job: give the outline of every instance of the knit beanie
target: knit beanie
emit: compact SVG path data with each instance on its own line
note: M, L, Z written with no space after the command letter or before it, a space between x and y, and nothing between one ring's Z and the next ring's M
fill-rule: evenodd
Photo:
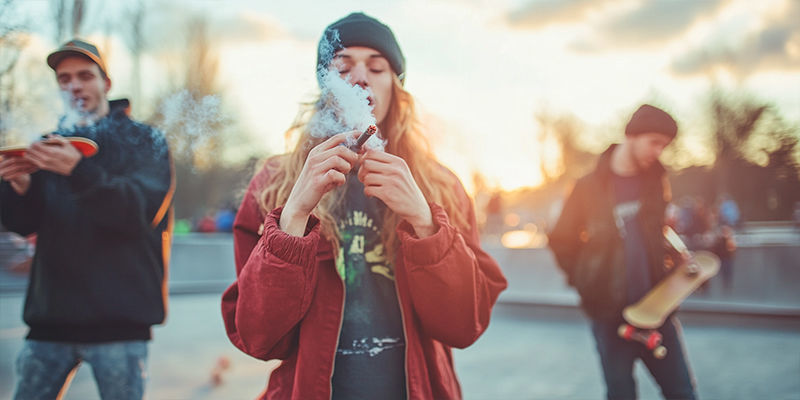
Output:
M625 129L625 136L633 136L644 133L653 132L662 134L674 138L677 133L677 123L668 113L660 109L650 105L644 104L635 111Z
M322 64L330 62L329 55L330 48L325 44L329 43L334 46L333 53L347 47L360 46L371 48L381 53L388 61L391 67L398 76L402 82L405 76L405 58L393 33L389 27L376 19L358 11L349 15L333 23L326 28L318 45L317 69L325 69L329 66ZM335 32L338 32L339 41L335 41Z

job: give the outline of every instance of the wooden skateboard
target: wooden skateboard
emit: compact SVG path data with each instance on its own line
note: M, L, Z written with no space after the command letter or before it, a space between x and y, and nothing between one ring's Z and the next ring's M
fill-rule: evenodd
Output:
M66 139L78 150L79 150L84 157L91 157L97 153L99 149L97 143L90 139L82 137L67 137ZM23 157L29 146L8 146L6 147L0 147L0 157Z
M693 292L706 281L718 273L720 265L719 258L712 253L705 251L690 252L675 232L667 226L664 233L665 239L672 251L678 254L676 258L683 261L676 264L668 275L646 294L640 301L627 307L623 311L623 317L626 322L619 327L618 332L619 336L625 339L641 342L659 359L665 358L668 349L661 345L661 334L656 330L664 324L667 317Z

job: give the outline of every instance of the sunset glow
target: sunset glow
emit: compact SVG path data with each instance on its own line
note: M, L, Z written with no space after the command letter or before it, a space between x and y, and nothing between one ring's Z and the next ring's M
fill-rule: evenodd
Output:
M704 141L703 100L713 85L745 91L775 104L790 121L800 121L800 35L797 30L800 5L792 0L672 2L602 2L558 8L549 2L515 0L499 1L408 1L365 4L356 1L275 3L240 0L225 2L224 8L214 1L147 2L148 47L142 61L141 99L134 99L136 117L143 118L153 112L153 99L165 91L185 43L181 30L187 16L201 16L209 20L209 36L213 52L219 57L217 83L224 105L248 140L231 146L224 157L233 161L253 156L261 157L286 151L284 133L294 118L300 103L314 98L317 90L314 72L317 40L327 23L358 9L380 18L392 27L406 56L408 68L406 87L416 98L436 153L470 187L472 174L479 171L491 186L510 190L542 184L541 162L549 172L560 169L557 145L542 141L535 115L544 109L556 115L572 115L584 124L587 147L594 150L622 137L622 123L641 102L654 102L671 111L678 119L689 150L681 155L687 164L708 162ZM120 32L97 25L87 36L106 46L113 83L111 98L131 95L131 57ZM44 27L32 34L24 55L25 64L41 66L16 72L24 79L33 72L48 76L42 59L56 44ZM58 107L52 107L51 115L37 117L34 125L26 121L25 132L32 136L54 125ZM30 16L48 14L48 1L22 1L21 12ZM763 36L778 29L788 32L783 43L767 43L780 49L777 53L763 41L783 35ZM656 12L661 18L650 24L642 19ZM102 12L123 12L116 3Z

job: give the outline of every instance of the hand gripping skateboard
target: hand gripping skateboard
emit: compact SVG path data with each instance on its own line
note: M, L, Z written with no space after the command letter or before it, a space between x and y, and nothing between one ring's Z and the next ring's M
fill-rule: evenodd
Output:
M666 227L664 233L666 241L670 248L679 255L675 258L680 260L668 275L646 294L640 301L627 307L623 311L623 317L626 322L619 327L618 332L619 336L627 340L632 340L640 342L646 346L648 350L652 350L655 357L661 359L667 355L667 349L661 345L661 334L656 330L662 326L666 319L681 303L687 297L703 283L718 273L720 263L719 258L712 253L705 251L689 252L685 245L671 228Z
M82 137L65 137L84 157L90 157L96 154L99 149L97 143L90 139ZM0 157L23 157L29 146L8 146L6 147L0 147Z

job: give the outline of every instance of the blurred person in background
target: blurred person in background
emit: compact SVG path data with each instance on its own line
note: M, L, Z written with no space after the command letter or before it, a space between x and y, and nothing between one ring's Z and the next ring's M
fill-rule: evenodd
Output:
M794 203L793 216L793 220L795 228L796 231L800 232L800 201L798 201Z
M195 227L195 232L206 233L213 233L217 231L217 227L215 219L215 213L210 210L205 212L205 214L201 218L197 220Z
M236 212L235 207L231 206L225 206L217 211L215 218L215 224L217 232L225 232L229 233L232 232Z
M495 301L507 283L496 263L480 246L473 205L457 177L435 160L418 125L412 96L404 89L405 59L390 27L363 13L354 13L326 27L320 46L339 33L332 63L324 62L321 49L318 55L318 70L332 70L350 83L368 90L373 113L382 136L387 142L384 151L374 149L355 151L341 145L360 132L343 132L324 139L311 137L307 121L298 121L299 140L293 153L271 158L253 178L236 217L234 232L237 280L222 296L222 312L229 339L242 351L261 360L283 360L271 374L265 397L288 399L403 399L408 398L453 399L462 397L455 371L451 349L468 347L486 330ZM319 112L319 101L312 112Z
M722 286L725 291L730 291L733 286L733 261L737 247L733 228L725 224L720 224L715 230L715 235L714 242L709 250L718 256L720 260L720 273Z
M669 318L659 330L663 336L663 345L671 349L664 359L657 359L641 344L620 338L616 330L623 322L622 311L625 306L635 303L666 276L664 239L665 209L671 197L665 169L657 159L677 134L677 124L669 114L658 108L646 104L636 109L627 125L623 143L610 146L601 156L595 170L577 181L549 238L551 248L570 285L576 288L581 299L581 307L590 320L604 376L609 399L632 399L638 397L632 368L636 359L641 359L660 387L664 397L670 399L692 399L696 397L694 381L686 356L680 324L675 316Z
M718 224L728 226L733 229L738 228L741 221L740 210L735 200L729 194L722 194L719 200L718 207Z
M66 101L65 114L56 133L32 144L24 156L0 160L0 217L7 228L21 235L38 234L22 319L30 328L16 363L18 381L14 399L56 399L67 387L71 376L82 362L90 364L102 399L141 399L144 395L147 353L147 341L151 339L151 326L164 322L166 310L166 271L170 238L168 228L173 186L169 155L163 136L153 128L128 119L128 100L108 101L107 96L111 83L102 57L94 45L74 38L46 57ZM64 138L70 136L87 137L99 145L99 153L88 159ZM79 117L69 123L70 115Z

